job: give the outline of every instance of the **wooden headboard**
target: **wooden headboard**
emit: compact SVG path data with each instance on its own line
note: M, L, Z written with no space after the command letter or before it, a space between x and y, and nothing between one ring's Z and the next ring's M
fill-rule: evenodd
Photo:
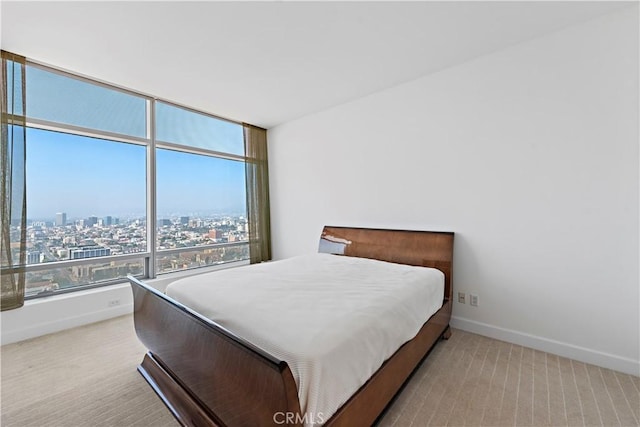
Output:
M319 245L319 252L373 259L402 264L435 268L441 270L445 276L445 300L452 300L452 269L454 232L446 232L399 230L324 226Z

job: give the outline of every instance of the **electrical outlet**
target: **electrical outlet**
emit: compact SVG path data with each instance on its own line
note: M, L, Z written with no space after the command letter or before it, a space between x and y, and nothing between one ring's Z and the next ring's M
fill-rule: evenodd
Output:
M108 301L108 307L114 307L120 305L121 301L118 299L114 300L112 300Z
M476 307L478 306L478 295L471 294L469 295L470 299L470 305Z
M458 302L462 304L465 304L465 293L461 292L458 292Z

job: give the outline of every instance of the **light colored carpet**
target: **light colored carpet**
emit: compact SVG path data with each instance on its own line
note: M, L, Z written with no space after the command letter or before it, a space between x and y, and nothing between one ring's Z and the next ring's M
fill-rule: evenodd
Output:
M456 330L449 341L440 342L418 370L379 422L379 427L400 426L458 426L469 425L554 426L569 425L640 426L640 378L624 374ZM60 426L69 427L100 426L178 426L176 421L135 369L145 351L135 336L131 315L1 347L1 426Z

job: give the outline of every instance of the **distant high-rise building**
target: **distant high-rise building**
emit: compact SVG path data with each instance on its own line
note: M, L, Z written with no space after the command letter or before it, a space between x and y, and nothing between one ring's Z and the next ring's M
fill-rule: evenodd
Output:
M113 217L109 216L107 216L103 218L103 226L111 226L113 223Z
M187 225L189 222L190 217L188 216L184 216L180 217L180 223L184 225Z
M27 264L37 264L41 262L41 252L37 251L27 252Z
M57 226L65 226L67 223L67 214L63 212L61 213L56 213L55 224Z
M98 218L94 216L91 216L85 220L84 225L87 227L91 227L95 226L98 222Z
M208 237L212 239L217 239L217 230L215 229L210 229L208 233Z
M107 256L111 255L111 249L106 247L98 246L87 246L83 247L69 248L69 260L80 259L96 257Z
M159 225L162 226L170 226L171 224L171 220L167 219L160 219L159 221Z

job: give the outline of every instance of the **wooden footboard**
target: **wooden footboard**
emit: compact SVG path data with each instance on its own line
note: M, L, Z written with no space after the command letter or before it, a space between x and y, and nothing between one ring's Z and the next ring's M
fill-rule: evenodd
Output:
M300 414L296 385L288 365L240 338L225 329L133 277L129 277L134 296L134 322L137 335L149 351L139 370L183 425L200 426L210 425L245 426L265 425L265 419L272 425L274 415L281 413Z

